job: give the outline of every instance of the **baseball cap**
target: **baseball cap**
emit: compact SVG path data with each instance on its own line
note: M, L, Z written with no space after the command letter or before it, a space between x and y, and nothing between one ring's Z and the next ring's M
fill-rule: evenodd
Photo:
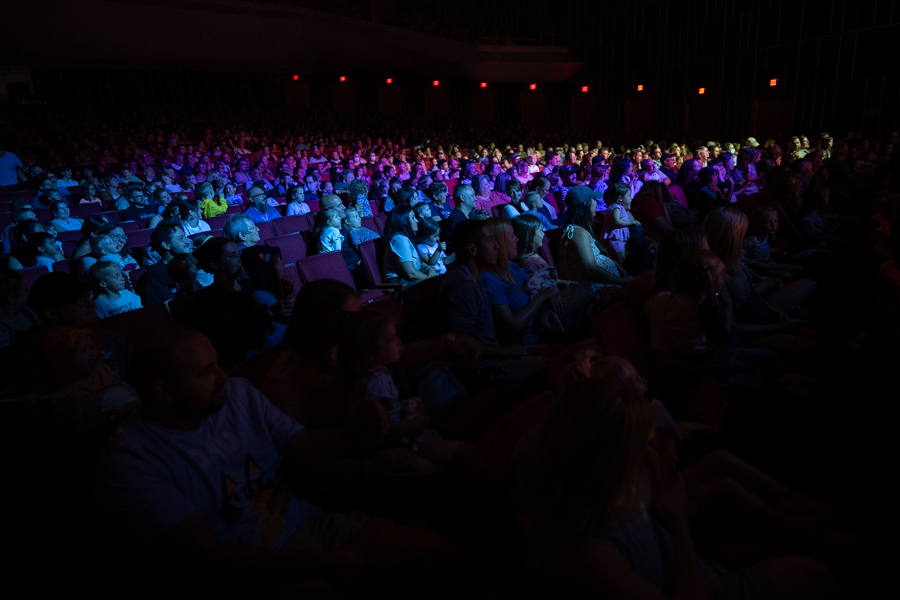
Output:
M759 146L759 144L755 138L751 137L750 137L748 138L747 139L747 145L750 147L755 148Z
M603 194L599 192L594 192L590 187L583 185L578 185L570 189L566 196L566 203L571 207L577 206L589 202L591 198L602 198Z
M57 271L42 275L33 285L29 293L27 304L31 309L38 313L45 310L76 302L92 289L93 285L89 282L82 282L69 273Z

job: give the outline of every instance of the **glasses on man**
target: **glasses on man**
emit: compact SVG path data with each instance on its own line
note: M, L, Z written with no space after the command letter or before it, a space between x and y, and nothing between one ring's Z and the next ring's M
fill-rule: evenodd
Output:
M265 197L265 194L261 193L257 193L249 196L250 199L254 199L258 197Z

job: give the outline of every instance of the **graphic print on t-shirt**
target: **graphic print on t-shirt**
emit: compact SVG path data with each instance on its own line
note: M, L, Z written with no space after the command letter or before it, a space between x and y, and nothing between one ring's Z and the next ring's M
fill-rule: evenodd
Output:
M239 482L223 472L221 478L224 501L218 515L228 526L236 523L249 509L249 514L264 516L259 525L259 533L261 544L268 546L277 541L286 532L286 524L284 520L289 505L290 495L282 486L276 486L276 480L273 474L264 472L248 453L245 457L245 478L243 482Z

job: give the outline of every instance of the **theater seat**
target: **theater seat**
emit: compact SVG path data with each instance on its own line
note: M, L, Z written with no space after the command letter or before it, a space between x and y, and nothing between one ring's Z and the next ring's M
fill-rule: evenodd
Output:
M99 320L96 326L99 328L114 331L124 336L134 344L139 340L144 333L150 330L166 327L172 323L166 304L160 304L143 308Z
M331 279L339 281L357 289L352 276L340 252L329 252L312 255L296 262L303 284L322 279ZM360 291L360 298L362 305L387 298L380 290Z
M308 246L302 235L296 233L288 235L284 235L273 237L265 241L266 245L277 247L281 250L283 263L287 264L296 263L307 256L308 250Z
M219 215L214 217L205 218L204 221L214 230L219 229L223 229L224 225L228 218L227 214L223 215Z
M128 245L133 248L140 248L149 246L152 234L155 231L151 229L136 229L138 230L128 231L126 233L128 240Z
M375 230L379 235L384 236L384 231L385 225L389 215L389 213L380 213L373 216L375 226Z
M71 215L76 217L83 218L100 213L102 210L101 204L94 202L81 204L75 204L71 205L70 210Z
M121 222L121 217L119 211L107 211L105 212L97 213L97 217L104 217L110 222Z
M649 331L643 314L630 302L620 302L607 308L594 319L593 326L593 333L601 339L606 354L627 359L631 362L639 373L645 377L649 375Z
M280 219L276 219L272 224L277 235L280 236L311 230L310 222L306 214L287 216Z
M25 288L29 290L36 281L43 275L49 273L49 269L45 266L38 266L19 270L22 277Z

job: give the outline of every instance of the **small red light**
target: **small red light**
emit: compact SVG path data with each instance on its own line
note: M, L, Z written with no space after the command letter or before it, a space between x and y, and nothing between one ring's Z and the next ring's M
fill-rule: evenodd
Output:
M344 76L342 76L339 78L340 82L344 82L346 81L346 77Z
M481 82L480 87L483 88L487 88L488 84L485 82Z
M393 82L392 78L387 78L386 81L387 84L392 84Z
M778 80L776 79L770 79L769 83L770 87L772 87L777 86L778 82Z
M536 90L537 88L537 84L535 83L531 83L529 87L530 90Z
M637 91L643 91L644 87L642 84L639 84L637 87Z
M701 89L700 87L698 92L700 95L704 95L706 91L706 89L702 87Z
M589 91L589 86L582 86L581 88L581 92L584 93L588 93Z
M297 81L298 79L299 81L299 75L293 75L293 80Z
M439 80L434 80L432 83L432 84L434 87L438 87L440 84Z

